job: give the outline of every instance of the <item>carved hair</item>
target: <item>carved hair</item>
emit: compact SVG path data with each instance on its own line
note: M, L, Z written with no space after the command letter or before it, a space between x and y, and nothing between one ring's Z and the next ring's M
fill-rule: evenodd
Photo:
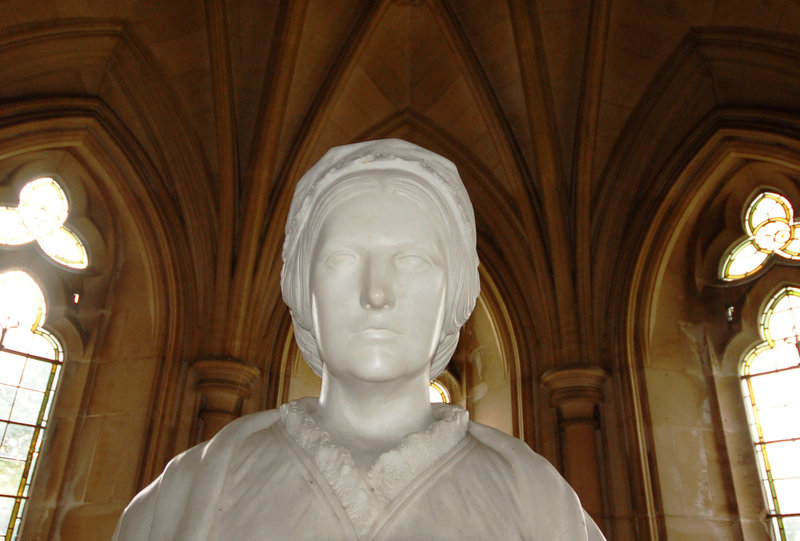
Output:
M283 297L291 312L297 343L306 361L315 373L322 375L322 365L312 327L310 284L311 256L319 230L329 210L350 196L372 189L386 189L410 198L431 214L434 224L440 228L446 249L446 299L442 338L434 355L430 375L433 379L443 372L457 345L460 329L473 311L479 291L478 258L476 248L476 231L472 205L454 164L441 156L416 145L397 139L386 139L335 147L329 150L299 181L294 194L286 224L281 283Z

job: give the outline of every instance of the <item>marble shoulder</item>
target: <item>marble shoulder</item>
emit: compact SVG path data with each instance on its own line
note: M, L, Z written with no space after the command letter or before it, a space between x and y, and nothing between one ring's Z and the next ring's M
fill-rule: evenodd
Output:
M527 472L531 475L536 477L539 482L551 482L559 484L566 483L549 461L534 451L524 442L488 426L470 421L468 430L470 434L482 444L500 455L513 469Z
M250 435L269 428L281 419L278 410L270 410L245 416L230 423L211 439L187 450L172 459L158 478L136 496L126 508L117 526L114 541L175 540L182 523L196 524L198 518L190 515L204 511L213 500L211 495L220 493L227 465L236 450Z
M603 536L583 510L578 497L574 491L549 461L534 451L524 442L487 426L470 422L469 433L489 452L495 454L506 465L509 477L516 485L519 492L520 505L527 510L529 537L533 539L546 538L556 540L578 540L603 541Z

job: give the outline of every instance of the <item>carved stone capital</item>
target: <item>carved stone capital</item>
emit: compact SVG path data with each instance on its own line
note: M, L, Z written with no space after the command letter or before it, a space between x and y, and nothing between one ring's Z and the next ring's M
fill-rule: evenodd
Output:
M203 438L209 438L226 424L240 415L242 401L250 396L253 383L257 381L260 371L255 367L233 358L213 358L195 361L191 366L197 376L197 383L196 388L205 399L204 403L198 414L204 423Z
M550 402L552 406L559 408L565 421L570 422L580 421L593 422L594 408L604 400L602 389L602 384L608 376L607 372L601 368L594 366L582 366L560 369L552 369L542 375L541 382L550 392Z

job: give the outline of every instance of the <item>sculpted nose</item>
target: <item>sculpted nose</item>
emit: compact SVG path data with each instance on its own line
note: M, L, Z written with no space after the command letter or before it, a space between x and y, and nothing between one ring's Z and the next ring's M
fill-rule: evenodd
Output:
M391 271L387 262L383 261L379 258L370 257L367 262L363 277L363 281L361 291L361 303L364 308L371 309L390 309L394 304L394 297L392 283Z

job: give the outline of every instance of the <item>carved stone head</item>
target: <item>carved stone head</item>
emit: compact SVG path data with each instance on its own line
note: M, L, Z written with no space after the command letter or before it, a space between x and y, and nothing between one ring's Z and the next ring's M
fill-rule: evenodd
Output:
M472 205L454 164L445 158L416 145L398 139L387 139L353 144L332 148L299 181L292 201L286 226L281 283L283 298L291 310L298 345L306 361L319 376L323 372L313 316L311 287L312 259L327 219L336 208L336 223L347 222L346 213L369 213L370 192L387 209L391 209L391 197L396 199L399 208L409 201L408 219L430 223L442 256L441 264L444 274L444 310L440 329L435 329L438 339L430 369L430 377L435 378L444 370L456 347L460 329L473 310L479 291L478 258L476 248L476 231ZM372 310L379 300L364 299L361 303ZM402 220L403 214L387 212L387 220ZM402 265L413 265L414 258L403 254ZM400 222L397 235L420 224L410 224L407 228ZM408 318L416 317L407 310L401 317ZM403 291L393 291L391 295L403 295Z

